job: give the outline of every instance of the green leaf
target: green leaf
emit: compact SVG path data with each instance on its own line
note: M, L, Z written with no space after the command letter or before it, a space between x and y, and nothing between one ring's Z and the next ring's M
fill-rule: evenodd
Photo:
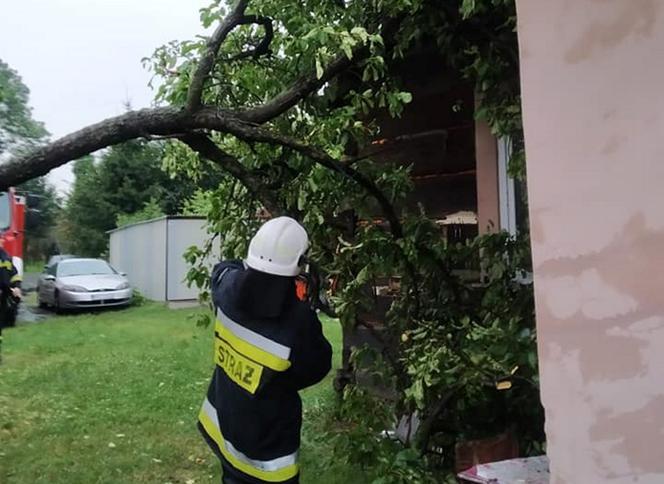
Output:
M367 265L359 272L355 279L355 282L360 285L364 284L369 281L370 277L370 275L369 266Z
M399 95L400 100L404 103L406 104L411 103L413 98L411 93L409 92L400 92Z
M476 4L476 0L463 0L462 4L460 8L460 11L462 15L462 18L466 19L473 15L475 12Z
M320 79L323 77L324 71L320 58L317 56L315 61L316 67L316 74L318 79Z
M342 49L349 60L352 59L353 55L352 48L350 44L346 42L343 42L341 46Z
M301 211L305 209L307 204L306 195L305 191L300 190L298 194L297 205L299 210Z
M536 351L529 351L527 355L528 364L533 368L537 368L537 356L535 352Z
M356 26L351 29L351 33L354 37L358 38L364 43L366 43L367 39L368 39L369 35L365 29L361 27Z

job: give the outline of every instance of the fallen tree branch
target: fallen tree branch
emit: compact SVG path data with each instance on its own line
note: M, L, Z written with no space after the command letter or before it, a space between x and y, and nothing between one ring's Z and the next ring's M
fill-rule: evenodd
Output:
M210 139L211 146L203 142L195 130L213 130L234 135L242 140L259 142L287 147L304 155L310 159L354 181L377 200L389 224L392 234L397 240L403 237L403 229L394 208L383 192L368 178L353 168L340 162L321 150L294 139L235 119L234 113L206 106L193 113L174 108L156 108L133 111L106 120L73 133L39 149L27 157L15 159L0 166L0 191L44 174L65 163L106 147L140 137L161 136L171 136L176 133L188 133L178 138L193 142L212 156L223 157L226 163L228 154L213 151L212 146L218 149Z
M442 396L439 399L435 406L429 410L428 415L422 419L419 428L416 433L415 440L415 447L423 456L427 451L436 420L447 408L447 406L452 399L463 386L462 384L457 384L451 388Z
M5 190L9 187L46 174L57 167L103 148L148 135L166 136L186 130L188 114L177 108L166 107L133 111L97 123L65 136L22 157L14 158L0 166L0 190Z
M327 66L319 79L313 72L296 80L291 86L266 103L248 110L232 112L218 108L201 106L201 97L205 82L217 60L218 49L231 31L243 22L267 22L265 18L243 15L250 0L240 0L229 16L224 19L208 42L208 46L195 71L188 90L186 109L175 107L149 108L131 112L101 121L63 137L26 155L17 157L0 166L0 190L46 174L59 166L103 148L141 137L159 136L168 137L198 129L209 130L214 129L224 132L223 125L232 118L246 122L260 124L270 121L295 105L356 62L369 54L368 46L358 46L353 51L352 60L342 54ZM216 121L208 125L210 119ZM324 163L326 158L319 157Z
M239 0L236 5L226 18L217 27L207 43L207 47L201 58L191 79L188 91L186 106L189 111L193 111L201 106L201 100L205 82L213 68L217 59L218 51L230 32L241 23L245 11L249 3L249 0Z
M197 153L213 162L237 180L274 216L284 212L277 199L271 191L263 189L263 183L234 157L224 151L206 135L200 134L190 134L180 137L180 140L186 144Z
M325 84L352 66L370 56L371 50L368 45L359 44L352 48L350 58L344 54L337 56L323 71L320 77L313 71L297 79L286 89L264 104L242 112L238 112L238 117L244 121L259 124L263 124L277 117L296 105L303 99L322 88ZM403 14L377 23L382 26L379 29L387 48L391 47L394 42L395 35L405 17Z
M241 18L240 24L254 24L263 26L264 30L264 35L260 42L253 48L238 54L227 60L230 61L236 61L248 58L253 58L255 59L261 56L270 54L270 46L274 36L274 32L272 19L265 17L251 15L247 15Z
M351 60L344 54L340 55L329 64L324 70L322 76L318 77L314 71L294 81L291 86L260 106L237 113L240 119L247 122L262 124L275 118L292 108L303 99L319 89L332 79L358 61L367 57L370 52L370 48L361 45L353 48Z
M218 148L208 137L196 134L201 130L212 130L232 134L245 141L262 142L291 148L312 160L353 180L376 199L390 225L390 229L396 240L403 237L401 224L391 203L374 182L350 166L346 166L323 151L283 135L276 134L256 126L270 120L284 112L369 53L370 49L365 45L356 46L350 59L342 54L329 64L320 77L312 73L297 80L287 89L265 104L246 111L233 112L200 104L204 85L216 61L219 48L230 32L239 24L256 23L263 25L266 31L263 44L269 42L273 33L271 21L267 18L243 15L250 0L239 0L229 15L223 20L209 40L206 49L191 80L185 109L172 107L145 109L110 118L75 132L47 145L24 157L15 158L0 166L0 190L42 175L63 164L103 148L141 137L178 137L196 145L201 150L218 160L223 158L226 168L233 165L225 153L216 152L213 147ZM248 183L247 174L236 170L236 174L243 176ZM266 202L275 210L274 200Z
M381 190L376 186L374 182L358 171L351 167L340 162L322 150L286 136L272 132L259 126L251 125L226 118L218 118L208 120L206 124L214 124L218 121L220 130L224 131L246 141L254 141L287 147L300 153L319 164L339 173L355 182L375 198L390 226L390 230L395 239L402 239L403 231L400 221L392 204Z

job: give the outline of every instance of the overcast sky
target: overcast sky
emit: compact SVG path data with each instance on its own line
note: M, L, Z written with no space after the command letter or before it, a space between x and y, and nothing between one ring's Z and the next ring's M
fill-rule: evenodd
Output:
M0 58L18 72L30 90L34 118L43 122L54 139L92 123L123 112L123 104L129 100L134 108L149 106L154 96L147 85L151 75L142 67L141 59L151 54L155 48L171 40L185 40L204 33L199 23L198 9L212 2L208 0L7 0L2 2L2 13L0 17ZM61 191L66 190L72 179L70 168L66 167L54 171L50 176Z

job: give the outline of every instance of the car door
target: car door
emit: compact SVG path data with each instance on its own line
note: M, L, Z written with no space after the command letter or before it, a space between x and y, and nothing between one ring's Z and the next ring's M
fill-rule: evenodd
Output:
M40 285L40 301L50 304L54 304L55 280L56 275L57 271L57 264L51 264L46 270L43 276Z
M37 284L37 297L39 303L44 303L48 301L45 298L45 278L47 275L48 269L50 266L49 264L45 264L43 269L39 276Z

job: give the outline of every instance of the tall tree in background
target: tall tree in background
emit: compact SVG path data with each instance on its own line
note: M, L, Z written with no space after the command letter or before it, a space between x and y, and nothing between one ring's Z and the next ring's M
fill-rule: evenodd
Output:
M90 256L104 255L107 249L108 239L107 231L125 223L134 222L167 214L179 214L182 210L184 201L193 195L198 185L193 181L182 176L170 177L162 168L163 147L161 143L142 140L135 140L108 149L96 160L89 156L76 161L74 167L75 183L58 222L62 250L79 255ZM210 176L202 183L204 187L216 188L220 177Z
M26 211L25 230L25 245L24 249L26 260L37 261L45 260L48 256L58 252L58 245L55 227L61 207L61 202L54 186L43 177L26 182L18 187L19 193L26 196L28 207Z
M29 90L18 74L5 63L0 60L0 163L4 160L33 148L46 141L48 134L42 123L34 120L29 104ZM18 186L19 193L27 196L28 202L25 230L25 252L27 260L41 260L46 256L55 242L53 229L59 208L59 202L55 188L44 178L37 178Z
M74 162L73 172L75 177L73 188L65 204L58 222L58 238L61 242L63 252L86 256L99 255L105 246L105 236L104 232L113 226L113 208L109 206L99 192L100 187L98 169L92 156L86 156Z
M45 140L48 134L42 123L35 121L32 117L32 113L29 104L29 90L18 74L0 59L0 162L7 160L13 155L19 154L27 148L33 148L41 141Z
M188 177L176 175L171 176L162 169L162 160L164 156L164 145L160 142L150 142L143 140L136 140L112 147L101 157L98 168L100 187L100 193L108 203L116 208L114 219L121 214L130 215L142 210L150 200L157 200L163 213L173 215L181 212L184 200L189 199L197 188L216 188L221 177L213 173L196 183Z
M76 162L74 172L76 180L65 210L60 214L60 203L55 188L44 178L35 178L18 186L19 192L28 198L28 209L26 215L26 255L29 260L42 260L53 252L64 251L84 255L97 256L103 254L107 245L107 231L116 227L119 217L124 221L134 221L157 214L177 214L182 210L184 201L192 196L197 188L216 188L221 177L208 177L197 185L190 177L171 177L162 170L163 144L137 140L108 149L96 164L92 157L86 157ZM47 141L48 133L41 122L34 121L29 103L29 90L16 72L0 60L0 163L37 147Z

